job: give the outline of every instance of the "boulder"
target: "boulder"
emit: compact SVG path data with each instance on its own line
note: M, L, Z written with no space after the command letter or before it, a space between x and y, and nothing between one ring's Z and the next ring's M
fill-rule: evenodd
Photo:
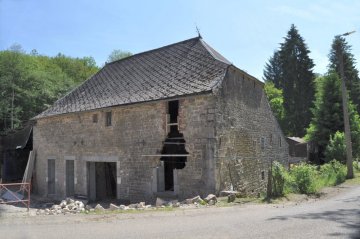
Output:
M110 210L112 211L119 210L119 207L111 203L110 202L109 209Z
M155 205L156 207L160 207L168 203L167 202L167 201L164 200L160 198L157 198L156 201Z
M146 205L145 202L142 202L138 203L138 204L137 208L140 209L144 209Z
M190 199L187 199L185 200L186 204L190 204L201 203L203 201L200 196L197 196Z
M105 209L99 204L97 204L94 209L98 211L104 211Z
M217 198L216 195L212 194L209 194L205 199L204 197L204 201L207 203L210 203L208 202L212 200L216 202L217 202Z
M62 200L60 204L58 205L62 208L66 207L67 203L66 200Z
M120 205L119 208L121 210L126 210L128 208L124 205Z
M66 203L68 204L72 204L76 201L74 199L70 198L66 198Z
M213 206L211 205L215 205L217 201L213 200L209 200L211 201L208 201L208 205Z
M90 205L86 205L85 208L87 210L93 209Z

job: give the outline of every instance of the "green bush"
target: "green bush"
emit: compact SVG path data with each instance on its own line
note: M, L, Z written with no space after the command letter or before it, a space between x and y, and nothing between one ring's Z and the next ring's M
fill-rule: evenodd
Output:
M360 172L360 161L359 163L358 159L357 159L353 161L353 167L356 171Z
M317 192L317 176L318 174L315 166L314 166L304 163L301 164L293 167L290 171L290 175L292 178L294 182L294 192L296 192L304 194L309 194Z
M320 181L320 186L332 186L337 185L345 181L346 177L346 173L347 171L346 166L342 164L338 161L337 160L333 160L328 163L321 166L320 171L319 179Z
M346 148L345 144L344 133L342 132L337 131L333 136L330 136L330 139L328 145L327 145L324 153L325 155L325 161L328 162L329 162L335 159L341 162L345 163L346 161Z
M283 165L280 163L276 161L274 161L272 167L272 196L276 197L285 195L284 194L284 188L286 177L287 172Z

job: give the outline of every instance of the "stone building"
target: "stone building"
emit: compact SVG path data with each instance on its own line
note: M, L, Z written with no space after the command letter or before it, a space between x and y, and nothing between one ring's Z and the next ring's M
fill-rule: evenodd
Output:
M232 188L246 194L256 195L266 189L268 171L271 160L277 160L288 164L288 145L272 113L263 89L263 83L233 65L201 39L197 37L153 50L134 55L105 65L100 71L35 118L36 123L33 130L34 146L36 153L36 191L43 196L58 198L75 195L84 195L93 200L112 198L129 201L152 201L158 196L182 199L188 197L213 193Z

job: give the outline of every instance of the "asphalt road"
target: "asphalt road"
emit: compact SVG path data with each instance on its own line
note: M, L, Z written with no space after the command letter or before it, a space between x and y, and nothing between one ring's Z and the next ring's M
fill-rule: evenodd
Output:
M84 238L88 239L97 238L218 238L314 238L360 238L360 186L352 186L345 189L342 193L330 198L320 200L301 203L297 205L292 204L278 205L248 205L229 207L196 209L176 210L168 212L153 212L133 214L81 215L36 216L16 217L0 217L0 239L23 238L56 238L77 239Z

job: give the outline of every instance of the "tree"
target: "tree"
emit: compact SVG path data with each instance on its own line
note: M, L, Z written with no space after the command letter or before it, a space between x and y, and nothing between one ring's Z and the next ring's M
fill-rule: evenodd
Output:
M280 125L281 126L283 126L284 122L284 117L283 98L283 93L281 89L276 88L272 82L266 82L264 88L271 108L274 114Z
M41 112L51 105L56 100L81 83L98 70L92 57L76 58L67 57L60 54L55 57L50 57L32 53L37 52L34 50L29 54L23 51L20 45L17 45L8 50L0 51L0 133L2 134L14 129L21 127L23 123L27 121Z
M281 82L282 76L281 78L282 70L280 59L278 51L275 51L273 56L271 57L270 58L268 63L266 63L265 68L263 74L264 74L263 79L266 82L272 82L275 87L278 88L282 88L281 84L280 80Z
M324 152L329 143L330 137L333 137L337 131L343 132L344 130L342 106L341 83L339 76L335 73L330 73L325 76L316 79L316 96L314 108L312 109L313 117L307 131L306 139L309 141L313 141L318 146L319 152L319 158L323 160L325 159ZM360 121L359 116L351 102L348 103L351 133L353 145L354 156L360 156Z
M107 62L110 63L130 56L133 54L131 52L119 50L120 49L116 49L112 51L108 57L108 58Z
M280 49L274 52L274 54L265 66L264 75L263 79L267 82L272 82L275 86L283 91L283 109L284 107L282 130L288 135L293 135L301 137L305 135L306 131L311 119L311 110L314 98L314 87L313 83L315 76L312 70L314 66L312 59L309 56L310 51L308 49L303 39L294 25L292 25L286 36L284 42L280 44Z
M359 73L356 67L356 62L354 57L351 51L351 46L349 46L344 37L336 36L333 41L329 55L329 59L330 63L328 67L330 71L335 71L340 76L340 63L339 54L337 54L337 49L340 49L341 54L342 53L344 68L345 81L347 90L349 90L350 94L350 98L357 107L357 112L360 113L360 82Z
M284 99L284 106L286 126L286 132L291 135L304 136L306 127L309 125L311 118L311 109L314 98L314 90L313 81L315 77L312 69L314 66L312 59L309 58L309 51L303 39L299 34L295 26L292 25L284 41L281 45L279 53L282 71L282 75L280 85L282 86Z

